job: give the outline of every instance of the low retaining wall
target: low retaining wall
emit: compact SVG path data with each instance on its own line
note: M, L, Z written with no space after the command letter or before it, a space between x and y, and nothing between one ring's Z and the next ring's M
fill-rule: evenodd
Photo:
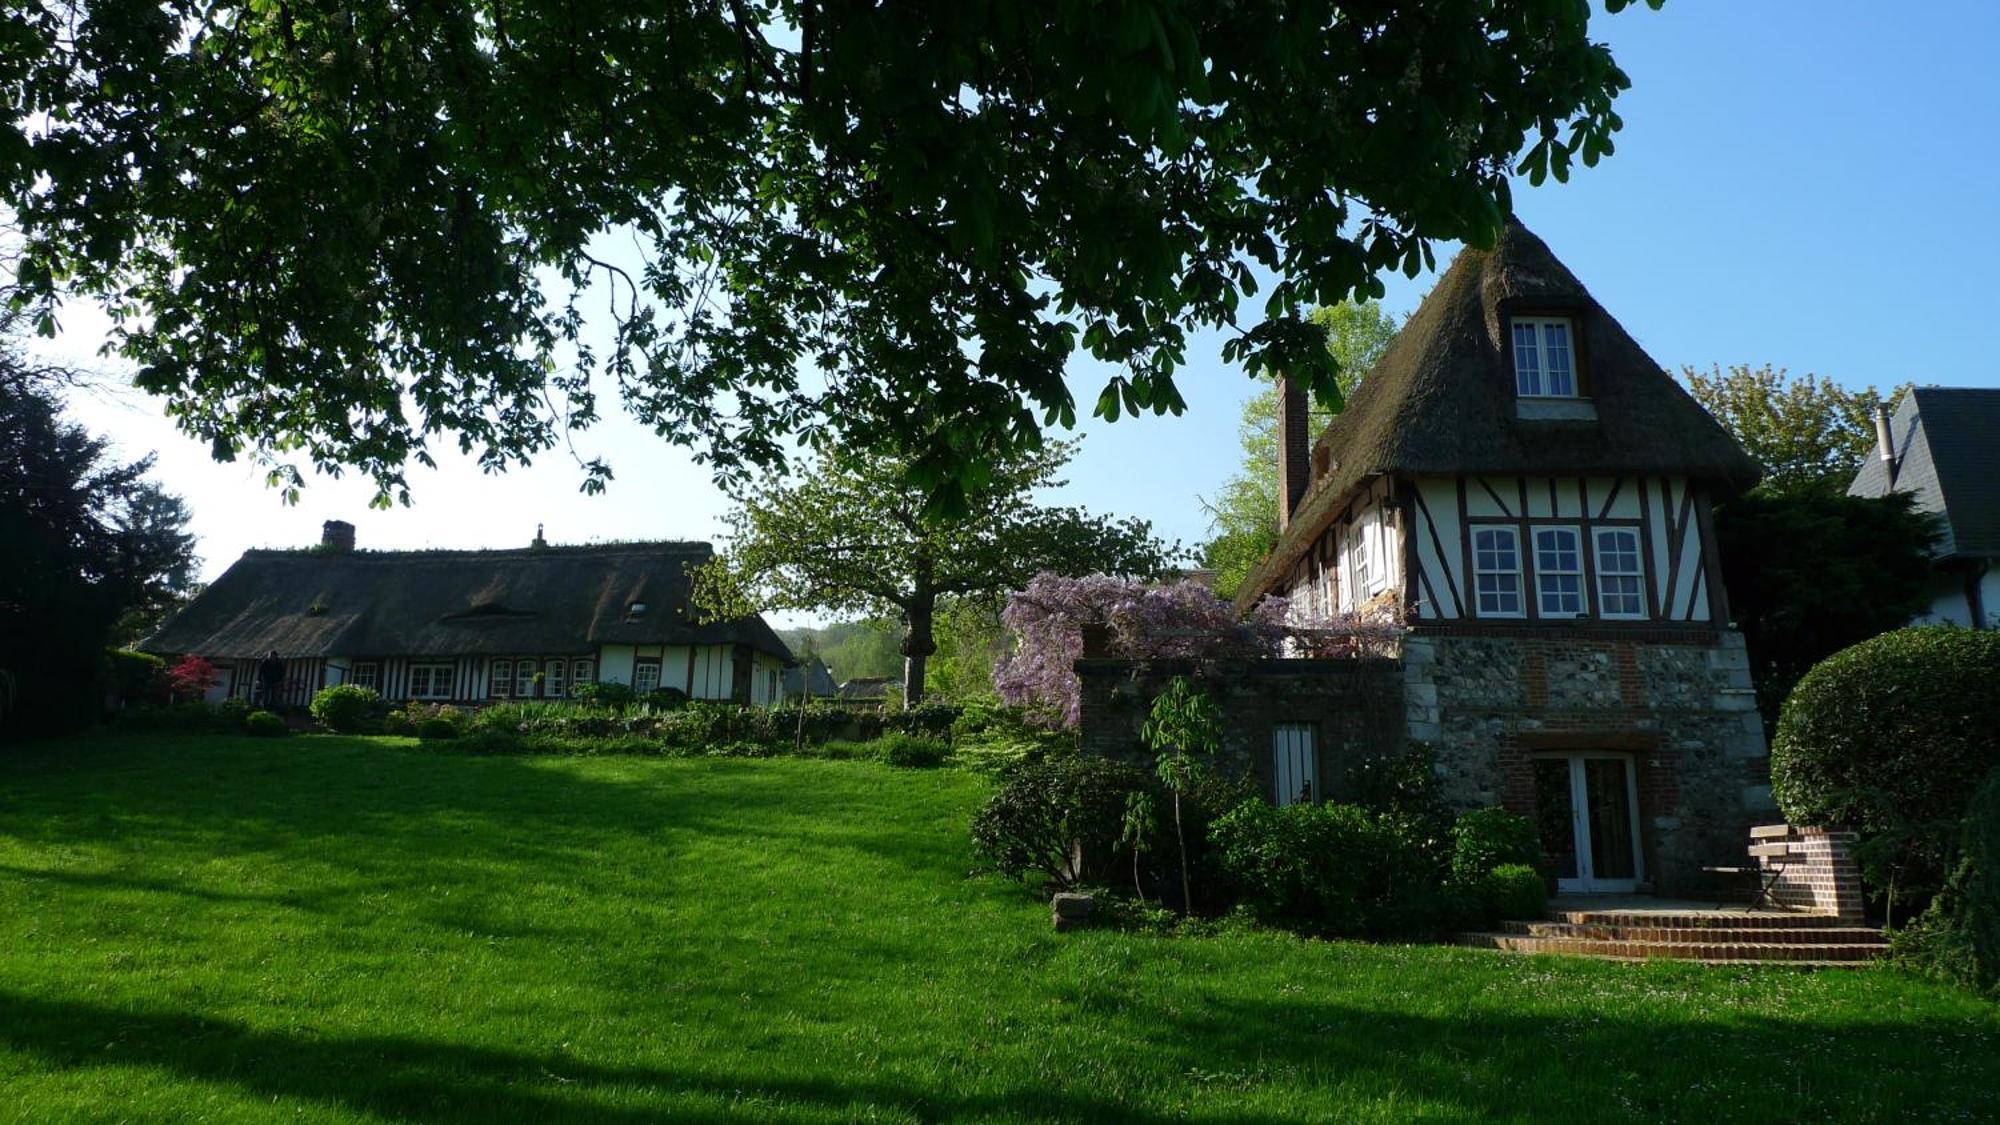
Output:
M1781 906L1834 916L1844 921L1859 923L1865 918L1865 908L1858 866L1850 851L1858 836L1853 832L1778 824L1752 828L1752 853L1763 872L1776 874L1768 898Z

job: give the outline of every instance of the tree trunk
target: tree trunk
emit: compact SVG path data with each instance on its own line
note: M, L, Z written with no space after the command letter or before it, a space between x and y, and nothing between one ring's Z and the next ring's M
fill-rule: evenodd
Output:
M906 710L923 702L928 658L937 650L934 637L935 592L929 589L927 576L920 575L918 585L907 610L907 632L901 648L905 657L903 683L903 704Z

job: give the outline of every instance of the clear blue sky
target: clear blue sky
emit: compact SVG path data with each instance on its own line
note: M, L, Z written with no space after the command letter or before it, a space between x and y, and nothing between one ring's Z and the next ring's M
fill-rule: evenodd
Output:
M1902 382L2000 386L1991 335L2000 325L2000 290L1987 270L2000 258L2000 2L1971 0L1913 5L1802 0L1670 0L1665 9L1595 17L1593 35L1610 43L1634 85L1617 106L1626 123L1614 157L1562 184L1516 190L1517 211L1661 364L1769 363L1858 385ZM415 507L383 514L364 510L368 490L352 481L313 483L298 508L286 508L246 466L214 466L201 447L173 433L153 401L102 392L77 398L76 411L130 454L159 451L161 479L192 501L206 577L215 577L247 546L313 543L322 518L352 519L364 547L524 545L542 521L553 540L715 536L725 501L698 467L632 424L607 424L580 439L579 448L608 456L619 476L606 497L578 496L579 472L560 455L497 479L441 454L441 471L413 473ZM1062 500L1146 518L1168 537L1194 542L1207 531L1196 496L1212 491L1237 462L1236 419L1250 382L1217 360L1218 339L1202 339L1181 379L1191 408L1187 416L1093 424ZM71 355L94 353L103 322L72 309L57 348ZM1432 279L1390 278L1387 305L1398 313L1413 308ZM1093 402L1102 374L1079 363L1072 380L1081 403Z

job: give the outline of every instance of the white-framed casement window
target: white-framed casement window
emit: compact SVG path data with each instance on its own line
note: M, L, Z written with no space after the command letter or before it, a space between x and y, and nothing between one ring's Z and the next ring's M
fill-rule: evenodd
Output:
M635 661L632 686L635 695L644 695L660 688L661 666L658 658L646 658Z
M1587 602L1584 596L1582 558L1579 529L1572 527L1534 527L1533 533L1538 612L1540 616L1558 618L1579 616L1585 612Z
M1486 527L1473 530L1473 554L1476 607L1479 617L1520 617L1525 614L1522 600L1519 531L1512 527Z
M354 685L380 691L380 663L376 661L355 661L351 668L348 682Z
M595 670L594 659L580 659L574 661L572 667L572 688L576 685L594 682L595 677Z
M492 661L489 682L489 696L495 698L509 698L512 693L513 683L514 661L507 659Z
M1595 531L1595 558L1599 609L1603 617L1613 619L1644 619L1647 615L1642 583L1643 577L1638 530L1631 528L1600 528Z
M409 669L409 697L415 699L452 699L454 667L451 663L413 663Z
M544 694L550 698L564 698L567 693L567 681L568 661L564 659L551 659L545 665Z
M539 661L530 658L518 659L515 666L514 689L514 697L532 699L536 694L535 676L539 667Z
M1538 317L1513 317L1511 323L1513 352L1518 395L1522 397L1576 397L1578 393L1572 342L1572 324L1568 318Z
M1374 582L1376 565L1371 532L1371 520L1365 517L1353 527L1349 553L1350 570L1352 575L1353 597L1356 606L1375 593Z

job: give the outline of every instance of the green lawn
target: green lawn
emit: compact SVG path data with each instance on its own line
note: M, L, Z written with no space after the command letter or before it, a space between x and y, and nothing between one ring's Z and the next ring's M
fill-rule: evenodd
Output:
M1271 935L1179 940L1111 932L1053 935L1043 903L992 879L968 879L964 821L988 783L960 771L905 772L866 762L485 758L431 755L395 741L310 737L281 741L99 738L0 754L0 1117L23 1120L588 1121L1016 1118L1241 1120L1467 1118L1631 1120L1992 1119L2000 1116L2000 1008L1893 974L1607 965L1449 949L1312 943Z

